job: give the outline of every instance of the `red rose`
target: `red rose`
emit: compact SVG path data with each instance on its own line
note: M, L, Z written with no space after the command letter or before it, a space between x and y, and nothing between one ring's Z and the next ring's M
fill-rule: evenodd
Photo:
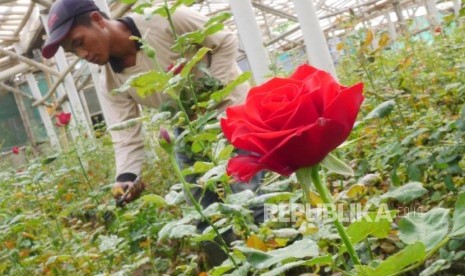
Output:
M20 148L16 146L15 145L12 149L12 153L17 155L18 154L20 153Z
M167 71L172 71L173 75L177 75L181 72L184 67L184 63L180 63L182 64L178 64L175 68L175 65L171 64L167 67Z
M240 181L248 181L259 171L265 169L271 170L284 175L289 175L299 168L312 166L323 160L325 156L346 140L352 129L362 102L364 98L362 94L363 84L359 83L351 87L344 87L337 83L330 74L307 65L302 65L288 78L274 78L259 86L252 88L248 94L245 104L231 107L226 110L226 118L221 119L221 126L225 136L235 147L252 152L249 156L240 155L231 159L228 164L227 173Z
M59 126L64 126L68 125L71 119L71 113L59 112L61 113L56 114L56 118L57 120L56 125Z

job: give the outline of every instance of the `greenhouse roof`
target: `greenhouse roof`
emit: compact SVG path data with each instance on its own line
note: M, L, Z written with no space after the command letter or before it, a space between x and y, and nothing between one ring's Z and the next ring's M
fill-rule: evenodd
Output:
M8 69L19 63L18 58L13 53L19 53L31 59L42 62L42 58L39 50L45 37L45 32L40 19L40 13L46 13L51 4L52 0L0 0L0 50L0 70ZM314 4L320 21L320 25L327 35L331 35L347 27L348 20L353 24L368 19L378 18L376 25L386 23L385 11L393 11L396 2L404 7L416 5L414 0L316 0ZM282 50L291 49L301 45L302 37L294 9L294 1L288 0L253 0L252 3L257 21L263 35L266 46L271 50ZM193 7L210 16L230 10L229 0L197 0ZM129 11L131 7L118 1L109 1L108 2L113 17L119 16ZM230 20L226 26L236 32L234 21ZM0 81L4 79L5 74L3 74ZM158 4L163 1L154 1Z

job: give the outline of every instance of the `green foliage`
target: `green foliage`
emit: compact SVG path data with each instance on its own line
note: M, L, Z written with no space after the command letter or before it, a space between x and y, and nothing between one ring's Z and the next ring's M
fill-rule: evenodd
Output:
M85 274L148 275L197 275L205 271L212 275L293 275L294 271L318 274L396 275L416 269L426 262L428 267L420 275L432 275L461 263L465 254L465 197L464 191L465 74L463 59L465 55L465 41L460 16L447 19L457 24L427 43L409 36L392 43L385 32L375 34L372 30L348 31L341 49L338 70L342 83L364 82L366 99L357 125L348 141L324 161L322 172L336 204L344 208L359 204L364 216L355 221L344 220L344 227L362 260L362 265L353 266L331 220L320 206L321 196L313 190L303 191L294 176L287 178L268 173L258 194L248 190L232 195L231 188L232 181L226 174L226 163L235 152L222 135L214 109L238 85L251 78L247 71L225 87L211 76L202 61L209 53L209 49L199 47L206 37L222 29L231 14L223 14L210 20L201 30L179 36L174 47L177 51L190 53L176 62L175 67L184 66L178 76L164 68L135 76L115 92L123 92L134 87L141 96L164 92L170 98L162 112L144 110L144 116L112 126L111 130L125 129L141 122L146 130L146 154L148 158L143 177L148 186L147 194L122 209L115 208L110 192L114 176L112 145L107 134L94 141L82 138L70 143L62 153L43 157L28 156L29 162L18 170L8 167L0 172L0 275L46 274L61 275ZM211 205L202 212L221 233L232 231L237 238L228 249L231 258L218 267L211 267L204 263L198 251L203 241L215 241L216 234L210 225L201 234L194 225L201 217L188 203L166 155L157 141L160 126L181 131L175 141L177 147L185 149L197 161L181 171L186 177L198 176L195 185L217 192L223 202ZM311 204L297 213L283 207L284 221L269 220L257 225L251 220L250 209L265 204ZM193 0L184 0L155 10L155 14L167 17L182 4L192 4ZM378 214L384 205L390 208L381 214L395 215L395 210L406 210L392 220ZM142 40L145 52L156 62L157 53ZM139 12L153 4L147 0L134 8ZM351 30L356 19L354 15L344 23ZM344 209L341 215L345 219L352 214ZM311 202L305 200L308 191ZM193 78L199 72L203 77Z
M463 236L465 233L465 193L461 193L459 196L455 206L455 209L453 217L453 227L451 232L451 236Z
M411 244L420 241L426 246L426 250L428 251L434 248L437 244L441 242L448 233L450 220L449 215L449 210L442 208L435 208L426 213L409 213L399 221L399 237L405 244Z
M387 192L381 196L382 199L393 198L401 202L406 203L404 202L409 202L420 197L424 195L427 191L420 182L411 182Z
M315 257L319 255L318 245L313 241L309 239L303 239L292 244L285 248L267 252L264 252L246 247L236 247L236 249L246 256L247 262L258 269L262 269L267 268L279 262L286 260L292 260L299 259L307 257Z
M420 242L416 242L416 243L409 245L399 252L389 257L379 265L373 268L369 266L357 266L356 269L358 275L362 275L366 276L371 275L377 275L381 276L396 275L396 273L402 271L406 267L416 262L421 261L425 258L425 248L424 244Z
M376 219L377 214L368 214L370 219L363 218L358 221L353 222L348 228L347 231L352 243L356 244L364 240L370 236L373 236L380 239L387 237L391 229L391 223L388 219L384 218L377 220Z

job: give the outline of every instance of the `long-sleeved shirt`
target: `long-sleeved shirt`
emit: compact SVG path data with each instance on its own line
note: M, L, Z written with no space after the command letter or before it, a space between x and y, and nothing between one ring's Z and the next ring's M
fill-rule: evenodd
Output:
M127 68L121 68L114 62L109 62L102 68L101 85L99 92L103 94L100 98L102 108L107 124L110 125L141 116L138 104L154 107L159 107L162 102L167 99L167 95L160 92L156 92L142 99L132 88L126 92L115 94L111 94L112 90L120 87L131 76L151 70L158 70L156 64L140 49L137 53L135 65ZM155 14L150 20L141 15L135 14L121 21L130 28L134 36L138 34L156 51L156 59L161 68L167 68L179 59L181 54L170 49L175 41L168 19ZM123 130L111 131L115 155L117 181L133 180L135 176L140 175L144 159L143 138L141 134L141 124ZM236 62L237 50L237 39L230 31L222 30L206 38L201 45L211 49L209 73L225 85L236 78L241 72ZM197 30L203 27L208 18L187 8L179 7L172 16L175 31L179 35ZM221 105L221 110L229 105L242 103L245 99L249 88L248 84L241 84L227 97Z

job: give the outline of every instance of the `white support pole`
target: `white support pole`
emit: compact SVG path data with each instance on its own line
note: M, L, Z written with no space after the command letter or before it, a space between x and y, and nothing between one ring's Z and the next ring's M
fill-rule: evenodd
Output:
M408 32L407 27L405 23L405 19L403 15L403 11L400 2L400 0L392 0L392 2L395 14L396 14L398 24L399 24L402 34L406 35ZM406 12L408 13L408 8Z
M46 132L49 138L51 146L61 152L61 148L58 137L56 134L52 121L44 106L40 105L37 107L41 118L46 130ZM26 77L27 82L32 94L35 98L41 98L42 96L39 89L37 82L33 74L32 73L28 73L27 72Z
M100 103L103 101L102 98L102 93L106 93L109 91L100 91L102 86L100 84L100 79L99 68L96 64L86 63L89 67L94 85L97 97ZM110 11L108 4L105 0L94 0L94 1L99 8L101 10L105 13L110 17L111 16ZM105 111L102 104L100 104L102 111L103 117L106 122L107 116L108 118L106 109Z
M397 35L395 26L391 18L390 12L387 12L385 15L385 17L387 21L388 29L388 33L389 31L391 41L395 41L397 39Z
M453 5L454 13L457 17L459 15L461 7L461 0L453 0Z
M251 0L230 0L230 5L239 34L247 56L248 62L254 76L255 83L260 84L266 81L267 77L270 73L269 66L270 66L270 62L266 48L263 39L262 35L256 21Z
M434 28L440 23L440 18L438 10L436 6L436 1L434 0L425 0L425 4L427 12L427 16L431 27Z
M63 85L65 90L63 90L62 85L59 86L58 91L59 94L67 94L70 103L73 116L76 126L82 127L84 132L88 137L92 139L93 135L92 131L88 122L81 102L72 77L70 73L63 79ZM55 58L58 69L61 72L65 71L68 67L68 63L65 56L63 49L60 47L55 55ZM41 19L44 27L47 33L49 33L47 22L47 15L42 14ZM76 138L79 134L79 132L73 128L71 132L73 137Z
M297 14L302 31L308 59L309 63L318 68L326 71L332 75L333 77L337 79L336 71L329 51L327 42L323 32L321 29L315 8L311 0L294 0L295 10Z

